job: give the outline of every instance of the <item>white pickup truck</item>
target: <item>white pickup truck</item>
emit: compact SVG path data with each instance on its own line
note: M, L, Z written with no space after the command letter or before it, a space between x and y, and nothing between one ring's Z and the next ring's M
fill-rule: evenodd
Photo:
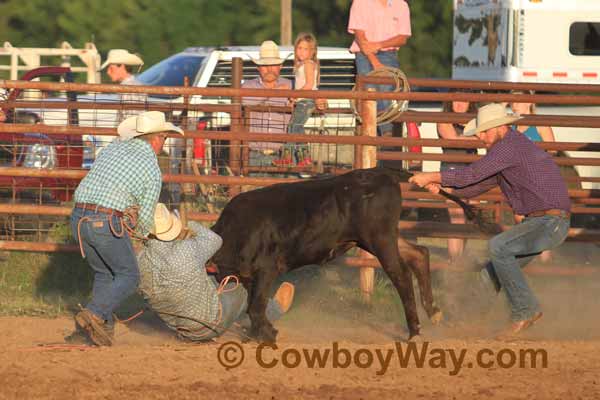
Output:
M184 84L184 77L188 77L190 86L211 88L230 87L232 77L232 60L237 57L243 59L243 76L245 80L253 79L259 76L257 66L251 61L259 57L257 46L231 46L222 48L204 47L191 47L160 62L136 77L144 85L165 86L180 86ZM318 54L320 65L320 77L319 88L325 90L350 90L354 87L355 75L354 54L350 53L347 48L331 47L319 47ZM349 112L348 114L327 114L309 119L306 124L306 128L316 130L323 126L325 132L341 135L354 135L355 117ZM189 113L190 116L205 117L210 121L212 130L227 128L230 123L229 113ZM294 76L293 67L293 46L280 46L281 57L285 59L280 76L293 80ZM220 97L194 96L189 100L193 104L230 104L230 97ZM334 146L329 146L327 157L351 165L352 154L348 151L339 152ZM328 100L328 107L351 109L348 100L334 100Z

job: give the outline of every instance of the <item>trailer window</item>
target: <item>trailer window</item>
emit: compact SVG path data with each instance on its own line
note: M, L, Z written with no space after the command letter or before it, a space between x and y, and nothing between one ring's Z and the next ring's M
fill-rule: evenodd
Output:
M569 49L571 54L578 56L600 55L600 22L577 22L572 24L570 28L569 45Z

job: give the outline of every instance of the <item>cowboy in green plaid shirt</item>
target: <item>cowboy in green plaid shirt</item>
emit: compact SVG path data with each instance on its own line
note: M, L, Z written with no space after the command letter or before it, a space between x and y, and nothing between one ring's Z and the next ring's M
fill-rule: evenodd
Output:
M163 113L151 110L129 118L122 122L117 129L120 137L102 150L87 176L82 180L75 193L75 205L71 217L71 227L83 253L95 274L92 298L85 308L75 316L76 331L65 339L70 342L78 342L90 340L96 345L107 346L113 343L113 310L125 299L135 291L139 280L139 270L130 237L131 233L145 238L154 228L153 218L161 187L162 179L156 155L161 151L169 131L184 134L181 129L166 121ZM132 222L137 230L133 232Z

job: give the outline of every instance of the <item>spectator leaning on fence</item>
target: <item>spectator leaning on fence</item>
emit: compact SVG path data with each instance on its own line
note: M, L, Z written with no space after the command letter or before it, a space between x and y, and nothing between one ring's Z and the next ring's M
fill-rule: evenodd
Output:
M314 35L306 32L300 32L297 37L294 46L294 60L295 82L294 88L297 90L317 90L320 75L319 68L317 41ZM292 134L304 134L306 123L316 108L323 109L326 102L322 100L321 101L309 98L292 99L294 107L290 122L288 126L288 132ZM284 165L293 165L294 163L300 166L308 166L312 165L312 160L308 144L302 144L294 145L285 145L292 150L288 154L284 153L281 159L275 164Z
M138 55L130 53L129 51L122 49L113 49L108 52L107 59L101 66L100 70L107 68L106 72L112 82L127 85L139 85L142 83L138 82L132 72L136 66L138 71L144 64L142 59Z
M181 129L166 121L163 112L151 111L127 119L118 126L119 138L115 140L102 151L89 172L76 189L74 197L75 206L71 216L71 228L83 254L94 272L92 299L75 317L76 331L65 339L69 342L79 342L89 339L96 345L107 346L113 344L113 312L119 304L135 291L139 277L137 262L131 242L131 236L146 237L153 229L153 217L162 184L162 179L156 156L161 150L168 132L184 133Z
M213 276L207 274L206 263L219 249L223 243L221 237L209 229L198 223L190 222L189 228L183 228L178 216L170 212L164 204L158 203L154 218L155 232L145 244L138 257L140 272L140 290L149 305L167 325L182 338L197 341L208 340L220 335L232 326L233 322L238 322L243 326L249 324L249 319L246 315L248 293L235 277L226 277L219 285ZM294 286L284 281L273 298L267 304L267 317L271 322L277 319L291 307L294 293Z
M538 301L528 285L521 269L537 254L560 245L567 238L571 206L567 188L559 169L550 156L523 135L510 128L510 124L520 120L519 116L507 114L505 105L494 103L479 108L476 119L469 122L475 127L464 132L466 136L475 135L486 144L487 155L467 166L446 171L415 174L409 181L434 193L439 193L440 186L454 188L453 193L460 197L470 198L499 186L515 213L526 216L521 223L491 239L489 245L491 262L481 271L481 275L488 288L497 292L503 287L511 306L513 323L505 334L511 336L517 335L538 320L542 315Z
M355 38L349 50L356 55L356 66L358 74L365 75L374 70L385 66L399 68L398 51L400 47L404 46L411 34L410 10L405 0L354 0L351 7L348 28L348 32L354 35ZM392 123L381 124L379 128L383 136L392 136ZM392 91L394 86L386 85L367 85L367 87L373 87L380 91ZM390 100L377 102L377 111L383 111L391 104Z
M143 60L137 55L123 49L113 49L108 52L107 60L101 65L101 70L106 69L107 74L113 83L119 83L122 85L141 85L141 82L138 81L133 74L134 67L139 71L143 64ZM120 97L122 103L126 104L145 103L146 99L146 95L139 93L122 93ZM140 111L128 109L123 110L119 110L118 121L122 121L126 118L137 115Z
M279 48L275 42L268 40L261 44L259 52L259 58L252 61L258 66L259 78L245 81L242 87L250 89L292 89L292 81L280 77L281 67L284 61L280 56ZM264 133L286 133L287 126L290 118L289 114L276 111L250 111L249 131ZM283 147L282 143L266 142L249 142L250 156L249 165L267 167L273 165L273 161L280 159L280 153ZM244 97L241 102L245 105L286 106L288 102L288 98L274 97Z

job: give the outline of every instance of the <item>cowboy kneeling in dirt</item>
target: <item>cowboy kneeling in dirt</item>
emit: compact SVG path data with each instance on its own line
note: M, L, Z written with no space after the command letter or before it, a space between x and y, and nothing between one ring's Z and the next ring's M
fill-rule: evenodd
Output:
M247 292L234 276L227 277L219 284L213 276L208 274L205 266L208 260L218 251L222 244L221 237L199 223L191 222L188 228L183 228L181 221L175 213L171 213L163 203L159 203L156 208L154 220L155 224L155 232L152 238L146 241L143 249L138 256L140 275L140 289L146 301L171 330L175 330L180 338L196 341L205 341L219 336L231 327L234 322L238 322L242 327L248 327L250 322L246 313L247 307ZM278 319L290 308L294 294L294 285L284 281L267 305L267 318L271 321Z

